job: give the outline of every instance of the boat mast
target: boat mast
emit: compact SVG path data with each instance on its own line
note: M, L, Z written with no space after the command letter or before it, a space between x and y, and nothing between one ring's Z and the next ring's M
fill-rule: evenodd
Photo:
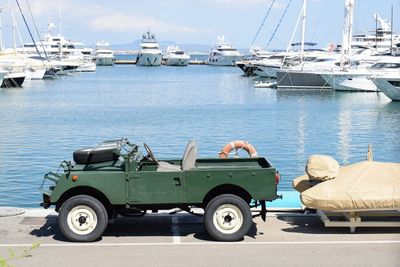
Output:
M307 0L303 0L302 17L302 28L301 45L300 62L303 62L304 54L304 46L305 36L306 18L306 12Z
M62 35L61 36L62 32L61 15L61 0L59 0L59 35L60 39L59 37L60 54L60 58L62 61L63 54L63 50Z
M3 32L1 19L2 17L1 13L3 10L3 8L0 8L0 51L3 51L4 50L3 39L3 34L2 34Z
M393 4L391 7L391 39L390 50L390 54L393 55Z
M377 42L378 38L378 15L376 15L375 24L375 49L376 53L378 49L377 43L378 45L378 40Z
M61 12L61 0L59 0L59 34L61 37L62 33L62 27Z
M351 54L351 48L352 28L353 24L354 4L354 0L345 0L345 8L344 21L343 32L342 41L341 58L340 65L343 69L348 62L348 61Z

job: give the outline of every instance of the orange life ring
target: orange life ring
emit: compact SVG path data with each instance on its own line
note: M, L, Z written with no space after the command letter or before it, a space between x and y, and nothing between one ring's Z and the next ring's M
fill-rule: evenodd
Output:
M252 159L253 158L258 156L258 155L256 150L253 145L243 140L235 140L225 145L222 150L219 154L219 158L228 158L229 153L234 149L237 151L237 150L242 149L246 151Z

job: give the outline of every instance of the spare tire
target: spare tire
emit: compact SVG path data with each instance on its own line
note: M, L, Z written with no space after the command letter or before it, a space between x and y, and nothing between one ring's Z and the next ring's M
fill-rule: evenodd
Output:
M107 147L109 148L95 148L97 149L89 148L81 149L73 152L73 159L75 163L80 164L85 164L85 165L118 160L119 156L116 152L115 148L111 148Z

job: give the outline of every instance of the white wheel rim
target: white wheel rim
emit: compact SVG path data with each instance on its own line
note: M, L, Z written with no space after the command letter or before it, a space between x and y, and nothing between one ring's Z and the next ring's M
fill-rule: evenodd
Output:
M97 216L94 210L91 208L87 206L83 205L79 205L75 207L68 213L67 220L67 222L69 227L75 234L82 235L86 235L90 233L96 228L97 224Z
M216 229L220 232L226 234L230 234L234 233L240 229L243 224L243 215L240 209L237 207L231 204L224 204L226 205L222 205L214 212L213 219L213 223Z

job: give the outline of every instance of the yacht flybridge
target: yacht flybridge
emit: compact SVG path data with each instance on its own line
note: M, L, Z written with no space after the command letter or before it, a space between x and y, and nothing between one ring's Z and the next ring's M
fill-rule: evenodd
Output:
M146 34L143 35L142 41L140 45L140 48L138 53L136 65L141 66L160 66L162 58L161 51L159 48L159 44L157 42L155 38L155 35L150 33L149 29Z
M209 55L207 62L209 65L226 66L235 66L235 63L241 60L242 60L242 55L230 44L225 42L224 40L224 36L218 36L217 38L217 42L214 48Z

